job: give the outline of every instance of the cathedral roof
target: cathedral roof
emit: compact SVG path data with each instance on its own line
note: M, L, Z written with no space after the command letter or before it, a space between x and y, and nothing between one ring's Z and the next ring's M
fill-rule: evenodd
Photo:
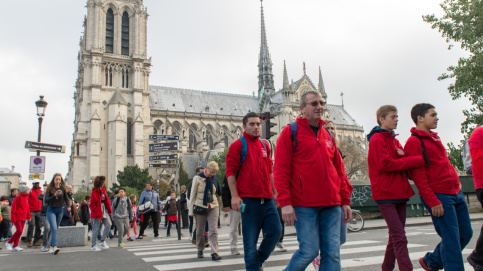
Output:
M342 105L337 105L327 104L327 108L329 115L329 120L332 120L336 125L338 124L351 125L361 127L363 127L357 123L355 119L351 116L349 114Z
M258 112L259 110L258 98L250 95L233 94L213 92L158 86L150 86L150 106L151 110L164 110L184 112L228 115L243 116L250 112Z

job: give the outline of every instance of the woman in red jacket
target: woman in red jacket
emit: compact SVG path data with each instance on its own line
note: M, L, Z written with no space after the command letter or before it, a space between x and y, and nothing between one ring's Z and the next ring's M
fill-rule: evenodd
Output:
M25 224L26 220L30 221L31 217L29 207L28 200L30 189L27 185L22 185L20 188L20 194L14 200L12 204L11 213L11 222L15 225L16 231L9 240L6 244L7 250L14 251L23 251L23 249L18 246L19 241L21 237Z
M92 243L91 251L96 251L96 252L101 250L96 244L96 237L99 233L101 222L104 226L104 231L101 237L101 241L98 245L102 248L108 249L110 247L106 244L105 239L111 227L111 221L110 217L112 213L110 201L105 188L106 182L105 176L97 176L94 181L94 188L91 194L90 208L91 212L92 238L91 237Z

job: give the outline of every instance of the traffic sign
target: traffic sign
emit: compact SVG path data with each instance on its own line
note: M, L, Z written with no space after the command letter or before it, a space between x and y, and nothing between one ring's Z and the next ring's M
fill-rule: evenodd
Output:
M36 142L26 141L25 144L25 148L37 151L50 152L56 152L65 153L65 151L66 147L62 145L46 144L47 143Z
M29 174L29 180L32 180L36 179L40 180L44 180L44 174Z
M180 166L177 164L149 164L149 168L177 168Z
M45 173L45 156L31 156L30 158L30 162L29 173Z
M169 154L167 155L163 155L149 156L149 161L153 161L170 160L174 160L178 159L178 154Z
M149 140L179 140L179 136L175 135L149 135Z
M168 142L164 143L161 143L149 144L149 152L158 152L173 151L177 151L179 142Z

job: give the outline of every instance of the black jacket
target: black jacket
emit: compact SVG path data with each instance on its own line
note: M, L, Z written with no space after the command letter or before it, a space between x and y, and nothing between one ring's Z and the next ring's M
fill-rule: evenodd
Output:
M190 199L191 192L192 186L192 180L188 185L187 192L188 190L187 194L187 198Z
M80 208L80 222L84 224L88 223L90 220L89 206L86 202L82 202Z
M225 175L224 178L222 186L222 197L223 207L230 207L231 209L231 201L232 197L231 196L231 192L229 188L228 181Z
M44 194L39 194L38 197L38 199L42 201L42 205L40 213L40 216L46 216L48 206L46 203L45 205L43 201L44 197Z
M11 206L15 197L14 197L10 194L8 197L9 205Z
M184 192L182 192L180 197L180 201L179 202L181 210L185 210L189 209L187 207L187 195L186 191Z

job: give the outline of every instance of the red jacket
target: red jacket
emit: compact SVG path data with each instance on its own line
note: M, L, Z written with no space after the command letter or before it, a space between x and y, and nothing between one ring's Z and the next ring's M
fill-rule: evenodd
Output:
M111 204L108 196L104 187L100 189L94 189L91 194L91 198L89 207L91 211L90 216L93 219L101 219L103 218L102 205L101 198L104 197L104 205L106 209L109 214L112 214Z
M309 125L307 119L299 117L296 121L298 126L297 135L297 145L294 153L292 147L291 130L290 126L286 126L282 131L278 139L275 154L274 180L278 195L277 199L281 206L290 205L298 207L308 207L325 206L346 205L350 205L350 189L347 185L348 181L345 172L343 160L332 139L327 130L322 127L326 123L320 119L319 123L319 127L317 138Z
M472 133L468 141L469 146L472 160L472 170L475 188L476 189L483 188L483 127L479 126Z
M436 132L426 132L413 127L411 130L411 134L416 133L421 137L424 143L426 153L430 161L430 165L426 164L422 167L420 167L409 170L410 176L412 178L424 200L429 206L431 208L442 203L435 197L435 193L448 194L457 194L460 190L459 186L460 184L459 178L454 168L450 163L447 152ZM422 155L422 149L420 141L416 136L410 136L406 143L404 151L407 156L418 156Z
M11 211L11 222L14 223L17 221L24 221L28 219L31 219L31 215L30 213L28 200L29 196L28 194L20 193L19 194L14 200L12 204Z
M247 145L247 153L242 167L240 169L242 146L242 142L238 139L230 145L226 158L226 177L234 176L238 170L239 173L236 184L238 194L240 197L273 198L273 194L271 182L272 167L273 163L269 153L271 153L269 144L266 144L267 150L257 136L256 138L244 132L242 136L246 139Z
M425 164L422 156L406 157L400 157L397 153L397 149L403 149L398 140L392 136L391 132L383 131L374 134L370 139L369 145L368 160L369 174L371 185L372 196L375 201L382 200L388 200L409 199L415 194L409 183L405 170L417 167L421 167Z
M32 188L28 199L30 211L41 211L42 203L42 201L38 199L38 195L40 195L42 191L40 187L37 189Z

